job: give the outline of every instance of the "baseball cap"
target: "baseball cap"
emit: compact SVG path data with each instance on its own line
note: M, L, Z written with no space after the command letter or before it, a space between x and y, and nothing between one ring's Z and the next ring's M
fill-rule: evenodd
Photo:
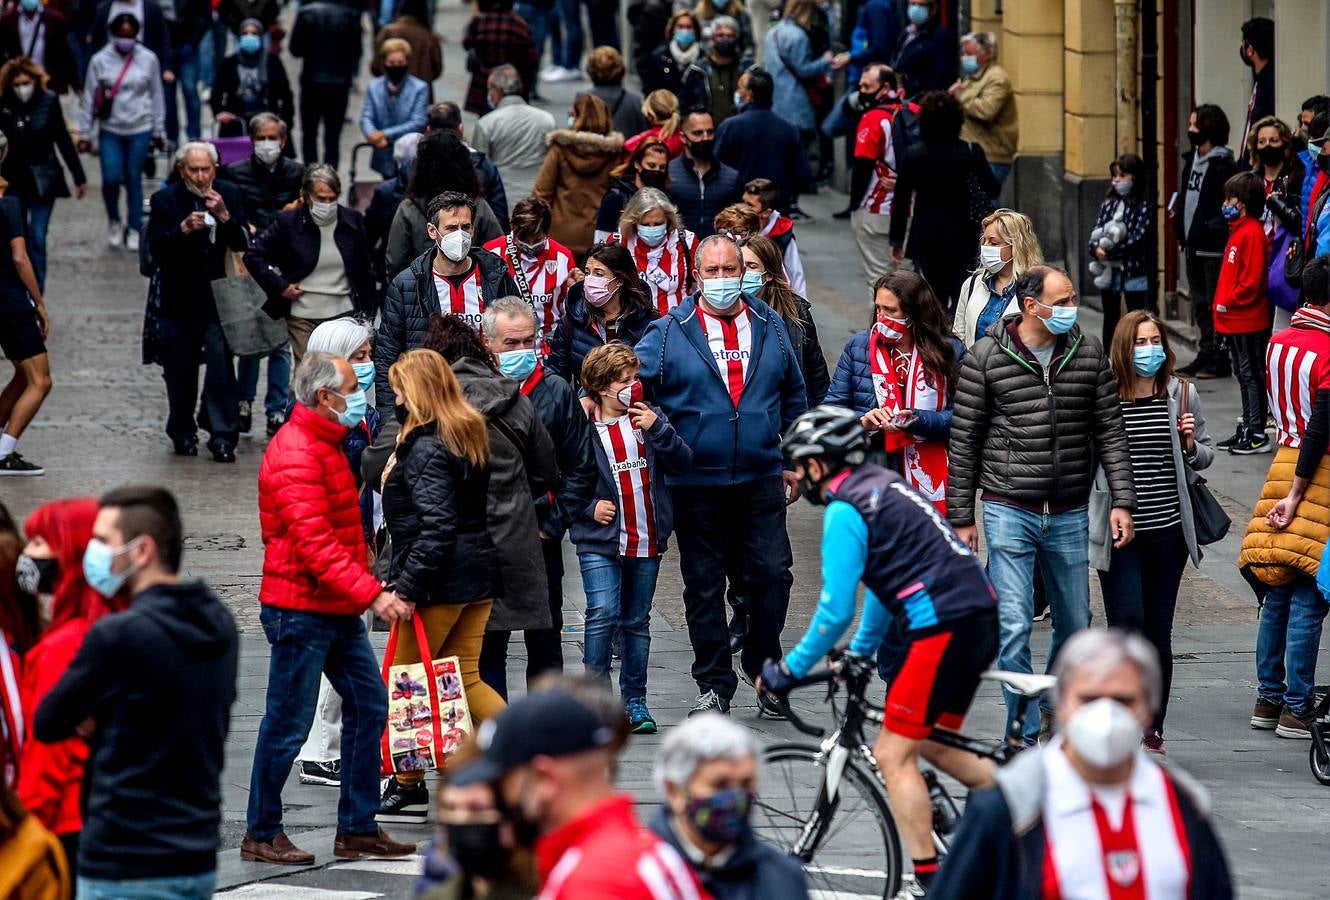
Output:
M537 756L559 758L610 746L613 740L613 732L593 709L568 693L556 690L528 695L512 704L500 715L482 724L477 734L476 743L481 755L456 774L451 783L458 786L496 781L509 772L528 763Z

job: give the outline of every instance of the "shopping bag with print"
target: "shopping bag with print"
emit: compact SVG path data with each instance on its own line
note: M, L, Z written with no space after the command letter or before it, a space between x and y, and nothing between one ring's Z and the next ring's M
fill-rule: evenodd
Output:
M461 677L459 658L454 656L434 660L433 665L439 702L442 737L439 753L443 758L456 751L463 738L475 732Z
M387 721L381 744L381 773L385 776L408 772L420 772L441 768L443 732L438 683L423 622L417 615L411 618L421 662L392 664L403 623L394 623L390 632L382 669L389 699Z

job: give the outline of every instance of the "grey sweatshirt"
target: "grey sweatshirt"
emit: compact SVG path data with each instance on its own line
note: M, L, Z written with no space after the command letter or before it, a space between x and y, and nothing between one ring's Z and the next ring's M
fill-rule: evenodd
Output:
M79 120L79 129L82 139L91 139L95 126L120 136L150 132L155 135L165 131L165 110L159 61L155 54L141 43L134 49L131 61L114 99L110 118L98 121L93 114L93 99L100 84L108 90L114 87L127 60L115 48L111 42L91 57L85 82L84 99Z

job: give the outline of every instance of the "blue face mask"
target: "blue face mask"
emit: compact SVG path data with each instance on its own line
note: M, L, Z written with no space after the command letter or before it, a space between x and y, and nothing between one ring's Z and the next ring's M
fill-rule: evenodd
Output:
M733 104L737 110L743 106L743 104L739 92L735 90L732 96Z
M960 67L963 74L967 76L974 76L980 71L980 63L974 55L961 55L960 62Z
M1225 220L1231 222L1237 220L1240 215L1240 210L1236 204L1223 204L1221 207L1221 214Z
M246 54L253 54L258 53L261 48L261 40L259 36L247 33L239 37L238 42L238 47L241 53Z
M668 224L661 224L657 225L639 225L637 228L637 234L648 246L655 247L659 245L664 239L668 231Z
M345 395L336 394L346 401L346 409L338 413L338 420L344 427L353 428L363 421L368 408L367 399L363 390L359 389L349 394Z
M908 18L911 23L917 26L921 26L928 22L930 17L927 5L917 4L911 4L908 8Z
M741 287L743 292L755 295L763 286L765 282L765 273L747 272L742 276L741 283Z
M1156 345L1147 345L1133 347L1133 367L1138 374L1146 377L1156 375L1166 359L1166 354L1162 346Z
M1053 335L1061 335L1071 330L1076 324L1078 313L1078 306L1066 306L1050 307L1041 303L1039 305L1051 310L1052 316L1043 320L1045 326Z
M112 572L112 565L115 557L131 549L141 538L137 538L117 549L113 549L103 541L95 538L88 541L83 559L83 570L85 579L90 586L105 598L109 599L118 593L126 581L136 570L133 566L120 573Z
M40 7L40 0L21 0L20 4L23 11L29 13L35 12Z
M683 29L675 32L674 41L680 48L687 49L695 43L696 39L695 33L690 29Z
M537 363L536 351L532 349L511 350L498 353L498 366L500 371L504 376L518 380L525 380L535 370Z
M375 366L371 360L370 362L352 363L353 370L357 378L359 387L363 391L367 390L373 385L375 374Z
M710 305L718 311L723 312L729 310L738 301L742 287L742 279L738 277L723 277L702 280L702 294Z

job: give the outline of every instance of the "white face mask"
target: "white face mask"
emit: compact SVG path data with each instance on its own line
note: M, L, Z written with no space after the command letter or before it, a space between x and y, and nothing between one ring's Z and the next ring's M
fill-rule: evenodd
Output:
M1002 257L1002 246L984 245L980 245L980 260L981 264L989 273L994 274L1001 270L1007 263Z
M462 230L457 230L446 233L439 238L437 245L444 256L453 262L459 262L467 256L471 247L472 237L470 233Z
M1115 700L1105 697L1086 704L1071 717L1064 729L1066 739L1084 761L1095 768L1110 769L1122 763L1129 758L1141 742L1143 730L1141 724L1127 707Z
M281 148L280 141L276 140L260 140L255 142L254 147L254 153L257 158L266 165L270 165L277 160L281 153Z
M311 203L310 209L312 217L317 224L324 225L331 224L336 218L338 205L336 201L324 202L315 201Z
M32 97L35 91L35 84L27 83L28 84L15 85L13 89L18 100L23 103L27 103Z

